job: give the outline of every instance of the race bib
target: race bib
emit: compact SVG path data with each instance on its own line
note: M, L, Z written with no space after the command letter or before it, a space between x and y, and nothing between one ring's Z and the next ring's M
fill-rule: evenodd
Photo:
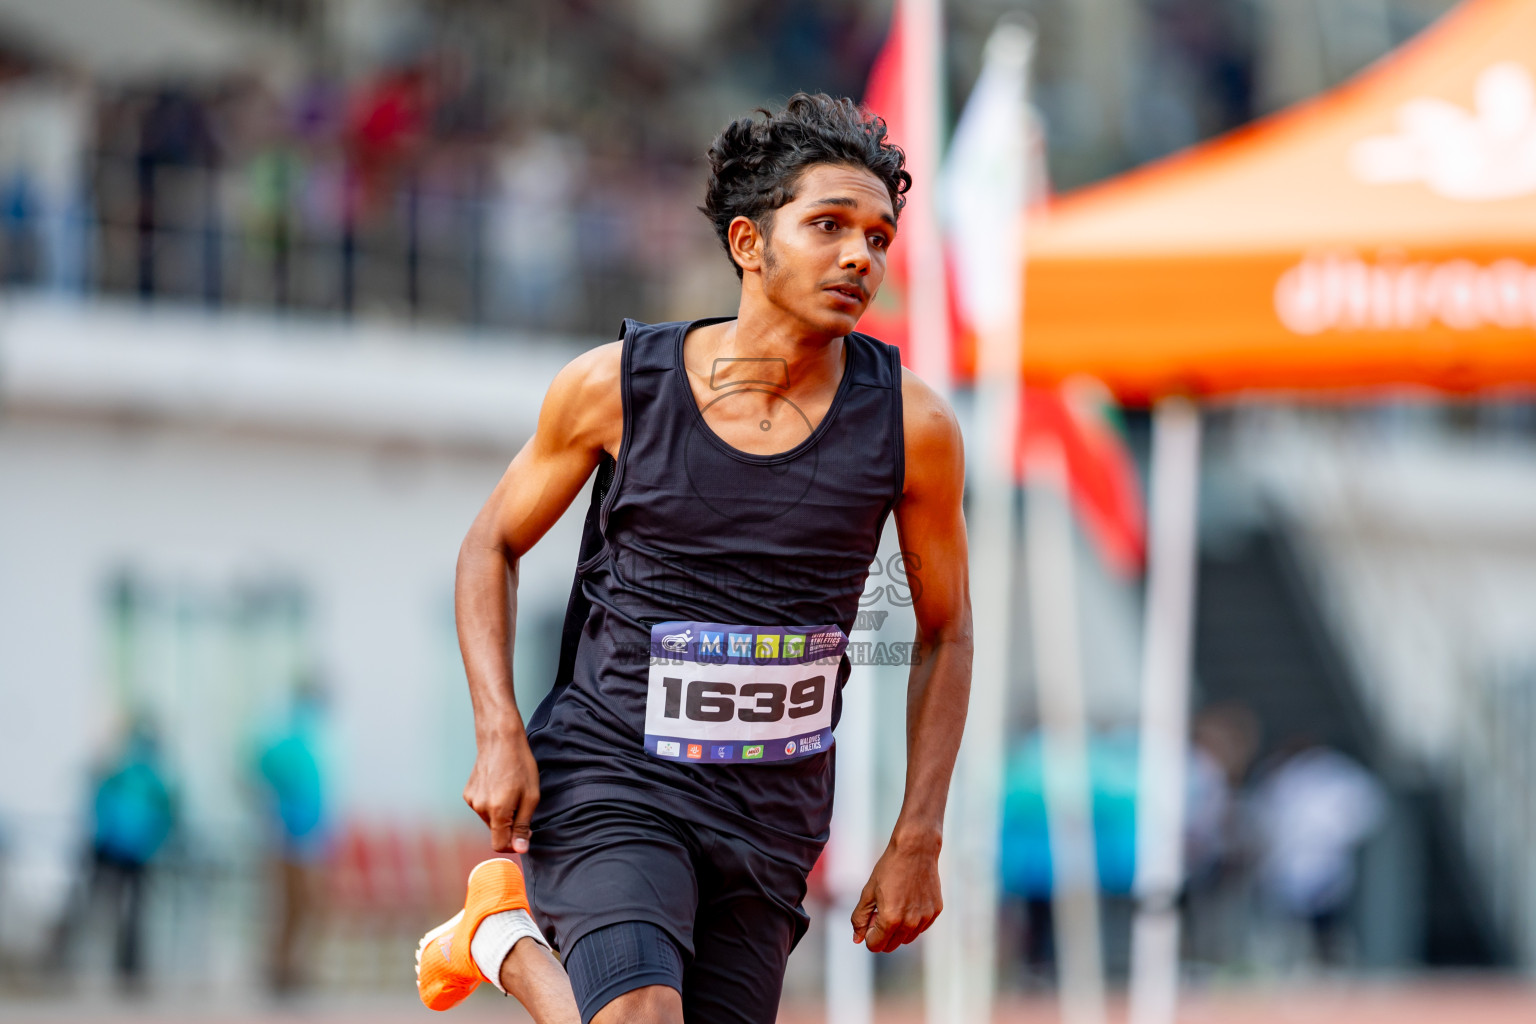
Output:
M764 627L676 621L657 624L652 628L644 745L651 755L668 760L707 763L745 763L785 761L830 749L832 708L838 665L849 641L838 625L796 628Z

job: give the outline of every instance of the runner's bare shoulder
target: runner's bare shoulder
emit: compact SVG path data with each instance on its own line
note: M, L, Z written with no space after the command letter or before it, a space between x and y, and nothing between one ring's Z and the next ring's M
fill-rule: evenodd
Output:
M549 387L540 415L538 432L552 444L562 447L572 447L593 451L603 450L616 457L622 440L621 341L615 341L591 349L574 358L559 371Z
M910 493L913 483L948 481L963 477L963 448L958 421L949 403L910 369L902 367L903 427L906 470L905 491Z

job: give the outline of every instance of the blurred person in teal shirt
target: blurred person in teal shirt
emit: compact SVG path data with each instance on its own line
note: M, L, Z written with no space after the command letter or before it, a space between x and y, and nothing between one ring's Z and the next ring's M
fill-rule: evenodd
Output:
M999 866L1003 892L1023 908L1021 943L1025 965L1036 970L1055 964L1054 921L1051 903L1054 881L1044 789L1042 736L1036 731L1015 742L1007 762ZM1129 897L1134 877L1137 750L1135 734L1117 732L1094 735L1089 741L1089 767L1097 874L1102 895L1110 897Z
M122 985L131 991L143 987L143 959L142 954L147 868L172 833L175 821L175 804L161 766L157 732L148 717L139 716L133 721L118 758L98 777L93 798L92 897L107 906L115 935L115 968Z
M295 689L287 722L262 744L256 767L267 794L273 829L271 869L277 896L267 977L273 993L290 994L304 987L302 944L318 915L322 881L321 870L328 846L328 827L321 738L324 724L324 696L319 686L310 679Z

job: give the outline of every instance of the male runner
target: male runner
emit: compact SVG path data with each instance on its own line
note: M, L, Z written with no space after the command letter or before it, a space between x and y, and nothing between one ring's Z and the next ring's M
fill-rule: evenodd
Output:
M932 390L900 366L895 349L853 330L881 282L910 177L881 123L849 101L798 93L782 112L734 121L714 140L704 207L742 281L738 316L652 326L626 320L620 340L577 357L552 382L535 429L471 527L457 562L457 624L475 712L478 755L464 798L491 828L494 849L523 855L528 885L512 860L489 860L472 874L465 910L421 941L418 973L422 999L434 1009L456 1004L485 979L521 1000L540 1024L713 1024L775 1020L787 955L806 929L806 879L828 837L833 779L832 737L849 668L845 645L888 512L893 511L912 585L918 639L909 681L906 790L897 824L852 916L853 940L889 952L923 932L941 910L937 865L945 800L966 712L972 651L960 436L952 412ZM554 689L525 726L515 702L508 655L519 559L567 508L596 468Z

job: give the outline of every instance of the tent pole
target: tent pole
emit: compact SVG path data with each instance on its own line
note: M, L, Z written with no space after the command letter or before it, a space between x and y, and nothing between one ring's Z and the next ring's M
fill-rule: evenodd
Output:
M929 1024L975 1024L992 1019L997 982L998 865L1006 737L1008 687L1017 653L1014 584L1019 558L1015 511L1016 490L1010 457L1021 409L1017 375L992 373L979 377L976 398L976 455L973 490L966 521L973 557L971 587L975 639L971 690L964 737L954 774L940 866L946 908L938 920L949 924L927 947L951 971L944 988L929 998Z
M1068 503L1066 471L1059 443L1036 452L1025 517L1025 541L1032 645L1034 649L1042 731L1042 770L1052 873L1052 897L1063 1024L1103 1024L1106 1019L1096 847L1093 822L1087 712L1081 658L1076 586L1076 547Z
M1179 957L1179 894L1183 880L1183 850L1191 647L1193 629L1200 442L1199 407L1185 397L1160 400L1155 409L1151 474L1149 560L1145 617L1137 817L1136 892L1139 904L1133 928L1130 1024L1174 1024L1176 1010Z
M916 185L909 195L902 225L908 270L907 321L909 342L908 365L945 400L951 397L949 318L943 242L937 199L943 144L942 118L944 29L941 0L897 0L894 15L901 35L902 57L903 147ZM928 1020L934 1024L964 1024L966 953L963 943L967 918L964 890L966 867L958 846L968 827L964 807L958 805L966 777L963 751L952 783L939 868L946 909L923 940L925 998Z
M825 992L827 1020L857 1024L871 1024L873 1017L874 977L872 953L851 941L849 920L858 902L876 853L874 830L876 815L876 703L890 692L879 668L855 665L843 693L843 709L836 736L838 797L834 804L831 839L826 852L829 899L825 961L827 975Z
M998 868L1009 689L1019 654L1015 586L1020 554L1016 525L1016 456L1022 410L1022 321L1025 205L1028 194L1028 78L1035 37L1027 27L1001 19L987 44L984 67L961 118L944 183L958 259L971 286L962 296L978 341L977 372L966 444L970 490L966 513L970 544L974 652L967 722L954 776L940 867L947 909L938 921L939 931L926 941L928 1024L981 1024L992 1019L997 986Z

